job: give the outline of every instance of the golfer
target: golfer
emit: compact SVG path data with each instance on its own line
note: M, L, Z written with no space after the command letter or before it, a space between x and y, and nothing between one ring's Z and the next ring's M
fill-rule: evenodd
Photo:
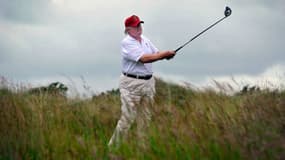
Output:
M142 35L142 22L138 16L133 15L126 18L124 23L126 36L121 43L122 67L122 74L120 78L119 87L121 98L121 116L118 122L114 132L108 144L110 146L114 144L118 144L122 139L126 138L127 132L135 120L137 124L137 134L139 139L143 142L144 134L144 130L146 129L151 118L151 114L149 108L152 105L155 92L155 80L153 76L152 66L152 62L165 59L172 59L175 55L175 51L159 51L148 38Z

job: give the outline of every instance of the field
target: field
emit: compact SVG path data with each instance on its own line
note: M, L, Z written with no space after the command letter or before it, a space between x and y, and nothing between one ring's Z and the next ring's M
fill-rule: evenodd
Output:
M142 159L167 159L172 160L176 159L191 160L245 160L272 160L285 159L285 91L264 89L238 93L231 96L208 89L204 90L194 90L189 87L183 87L157 79L155 103L152 109L152 120L150 126L146 132L147 138L144 142L137 138L135 123L131 129L127 138L119 147L108 148L107 144L115 128L116 123L120 116L120 96L118 90L114 90L99 94L89 99L83 99L77 98L69 99L62 96L56 96L52 94L32 94L20 90L13 92L3 86L0 90L0 160L35 159L108 159L112 160L131 159L137 160Z

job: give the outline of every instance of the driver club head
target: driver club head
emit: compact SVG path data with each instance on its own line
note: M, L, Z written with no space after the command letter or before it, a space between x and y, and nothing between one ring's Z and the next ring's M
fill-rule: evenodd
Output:
M227 5L224 12L225 17L226 16L227 17L231 15L232 11Z

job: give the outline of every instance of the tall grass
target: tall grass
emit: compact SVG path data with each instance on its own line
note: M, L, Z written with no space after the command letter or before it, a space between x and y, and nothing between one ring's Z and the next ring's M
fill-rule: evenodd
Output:
M137 137L135 127L131 128L127 139L117 148L108 148L107 143L113 132L120 115L120 98L117 90L95 96L91 99L68 99L47 94L34 95L19 91L15 93L6 88L0 89L0 159L129 159L187 159L191 160L202 159L208 160L230 159L234 160L245 159L262 159L266 160L275 159L285 159L285 92L264 90L256 92L235 95L231 96L210 90L196 91L186 87L182 87L175 84L167 83L161 80L157 80L156 88L157 92L152 112L152 122L146 133L148 139L144 142Z

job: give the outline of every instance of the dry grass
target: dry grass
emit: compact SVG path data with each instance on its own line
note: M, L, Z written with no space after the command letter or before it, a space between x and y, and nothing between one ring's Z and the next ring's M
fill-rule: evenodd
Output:
M157 92L153 109L153 117L151 125L147 133L148 138L147 145L143 147L139 144L140 140L136 136L135 127L130 130L128 138L119 148L109 149L106 145L114 129L120 114L120 99L117 91L110 92L95 96L91 99L68 99L45 94L33 95L18 91L16 93L4 88L0 89L0 138L0 159L212 159L285 159L285 141L285 92L264 90L256 92L241 94L231 96L209 90L199 91L158 80L156 86Z

